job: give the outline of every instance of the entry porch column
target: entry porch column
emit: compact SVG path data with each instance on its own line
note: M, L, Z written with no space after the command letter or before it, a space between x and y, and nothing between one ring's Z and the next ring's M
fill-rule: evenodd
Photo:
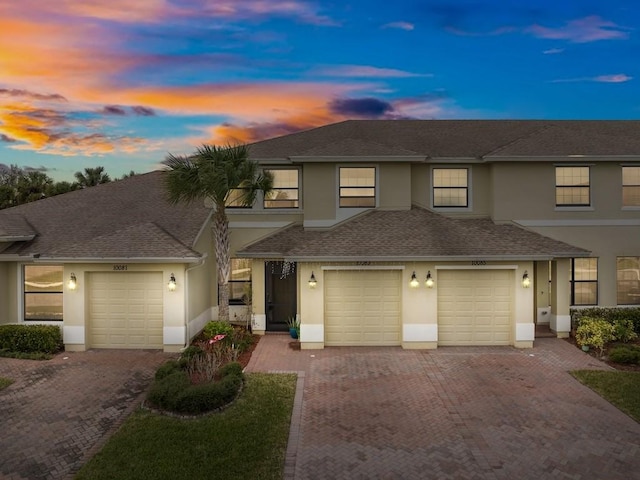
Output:
M550 330L556 334L558 338L568 338L571 329L570 306L570 259L565 258L563 259L557 259L551 262L551 307Z

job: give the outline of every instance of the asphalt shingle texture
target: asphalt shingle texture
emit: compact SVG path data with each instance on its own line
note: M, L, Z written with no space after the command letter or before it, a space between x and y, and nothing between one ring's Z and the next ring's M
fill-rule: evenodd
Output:
M434 258L510 258L515 259L589 256L589 251L541 235L511 224L496 224L488 218L450 218L419 207L414 207L410 210L397 211L373 210L366 212L329 230L304 229L301 225L295 225L284 229L239 251L237 256L260 257L281 257L293 259L314 258L330 259L353 258L366 260Z
M196 258L201 256L192 248L211 211L203 202L173 205L168 202L162 171L156 171L40 200L0 211L0 231L16 224L15 217L19 217L37 233L36 237L30 242L16 242L3 251L3 255L39 255L44 258L63 258L67 257L90 258Z

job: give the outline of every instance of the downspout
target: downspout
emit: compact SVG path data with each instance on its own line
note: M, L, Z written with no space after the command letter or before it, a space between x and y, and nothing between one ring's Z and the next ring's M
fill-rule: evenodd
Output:
M185 331L185 343L183 348L187 348L189 344L190 340L189 329L189 309L188 305L189 277L188 273L192 270L199 267L203 266L208 256L208 253L204 253L199 262L185 269L185 284L184 307Z

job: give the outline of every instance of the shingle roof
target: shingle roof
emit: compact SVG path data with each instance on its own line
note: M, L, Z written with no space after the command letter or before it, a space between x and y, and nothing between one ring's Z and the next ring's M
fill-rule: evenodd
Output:
M376 260L459 259L550 259L556 257L574 257L589 256L589 251L541 235L511 224L497 224L486 218L450 218L419 207L414 207L410 210L397 211L373 210L364 213L329 230L323 231L304 229L300 224L288 227L237 252L237 256L243 257L284 258L292 260Z
M427 157L490 158L509 155L545 156L586 155L640 155L640 121L504 120L350 120L255 143L250 146L250 157L257 160L282 159L311 156L347 156L406 155L410 153ZM338 148L340 142L349 144Z
M11 225L17 215L24 219L37 234L32 241L15 243L3 251L1 255L39 255L43 258L143 258L192 259L199 258L200 254L192 249L198 235L211 213L202 202L172 205L167 200L162 172L157 171L40 200L0 211L0 226Z
M6 241L29 240L35 236L36 232L29 224L24 216L17 214L7 214L0 219L0 242Z

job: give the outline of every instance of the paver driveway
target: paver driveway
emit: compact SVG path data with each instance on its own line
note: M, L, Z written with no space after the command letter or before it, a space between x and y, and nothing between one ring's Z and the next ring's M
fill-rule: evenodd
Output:
M149 385L157 366L171 356L158 351L137 351L98 350L85 352L59 354L51 361L35 361L0 358L0 376L14 379L15 383L0 392L0 478L11 480L55 479L66 478L79 469L88 456L99 448L113 428L120 424L130 411L137 405L136 401Z
M441 348L435 351L404 351L398 348L329 348L319 351L291 351L287 345L289 340L283 336L267 336L261 340L248 367L250 371L299 371L303 379L302 402L298 399L287 458L286 477L299 480L319 479L623 479L640 478L640 425L574 379L566 372L575 369L607 367L560 339L537 339L533 350L520 350L509 347Z

